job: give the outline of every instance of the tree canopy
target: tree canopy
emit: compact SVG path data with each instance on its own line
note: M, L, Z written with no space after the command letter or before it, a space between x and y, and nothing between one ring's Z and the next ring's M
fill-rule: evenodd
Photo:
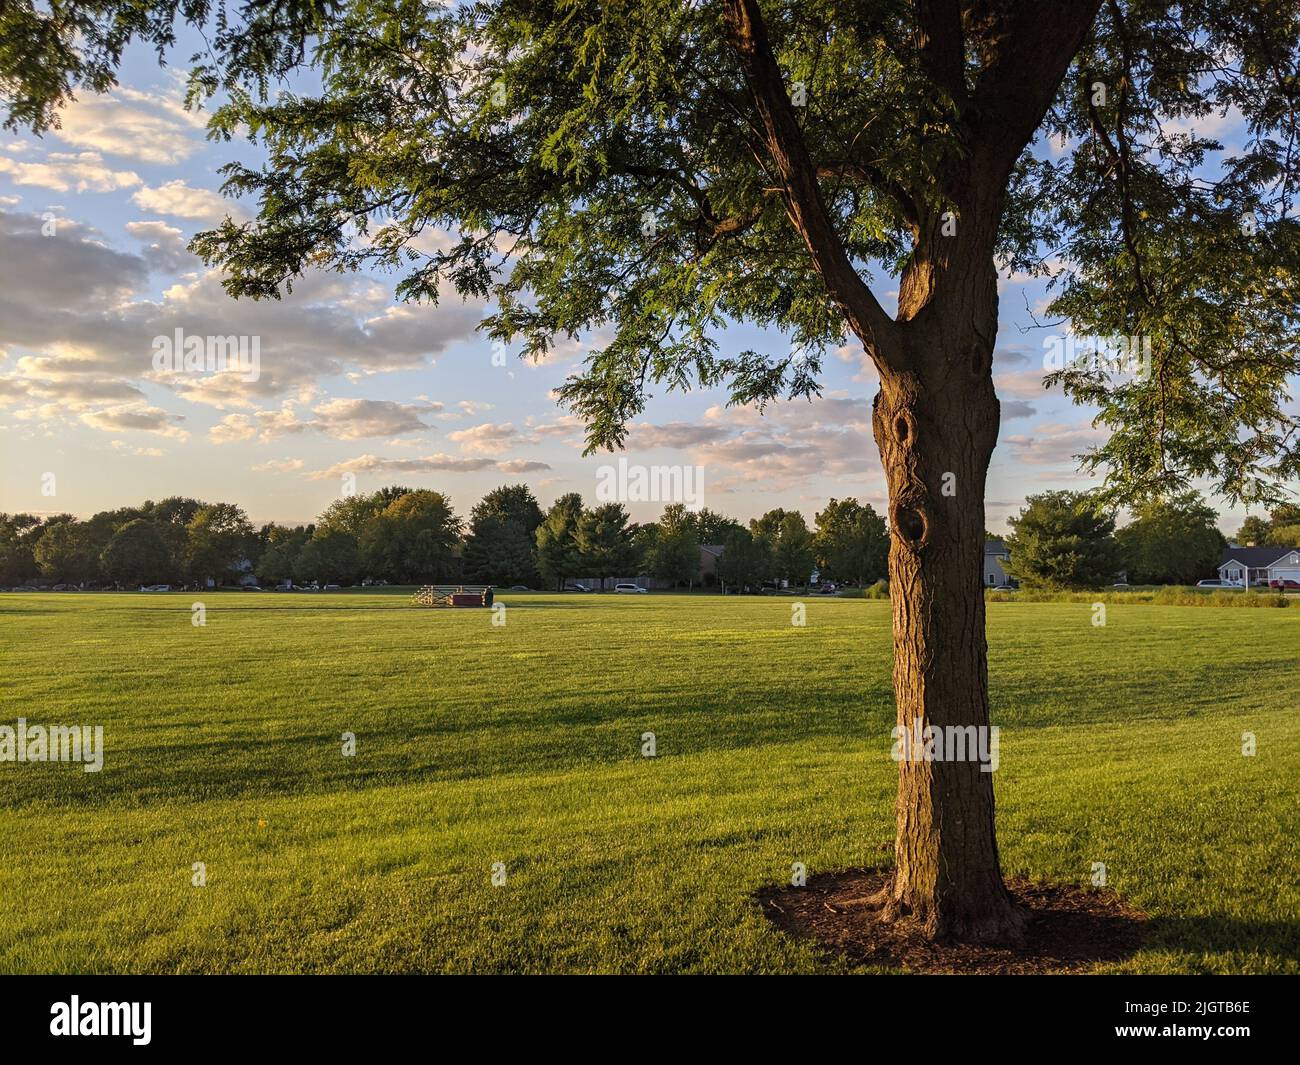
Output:
M1300 473L1300 424L1285 404L1287 378L1300 370L1300 231L1291 210L1297 185L1300 7L1273 0L1061 0L1050 7L1011 0L576 3L533 0L435 4L414 0L66 0L52 9L33 0L11 0L0 14L0 83L10 128L47 128L75 92L110 88L125 45L141 40L167 55L183 26L204 28L206 46L191 60L193 101L210 100L213 137L248 136L267 151L264 166L227 165L226 190L256 198L258 216L200 234L193 247L224 270L232 294L273 298L313 266L398 270L400 296L436 300L451 292L492 299L491 335L540 356L559 338L613 332L560 394L587 421L591 446L616 446L654 388L725 383L736 402L815 393L824 350L855 332L880 367L920 372L932 356L909 346L910 325L936 315L961 317L969 271L950 282L948 268L970 240L1002 267L1053 275L1052 315L1084 334L1150 340L1150 372L1128 376L1086 363L1062 367L1057 377L1074 398L1096 404L1110 436L1091 453L1113 498L1169 493L1202 476L1233 499L1272 499L1278 480ZM717 332L733 319L780 328L792 343L776 352L722 350ZM1242 144L1232 153L1196 125L1224 113L1241 119ZM899 308L891 317L868 286L876 275L898 277ZM968 323L980 334L993 326L978 314Z

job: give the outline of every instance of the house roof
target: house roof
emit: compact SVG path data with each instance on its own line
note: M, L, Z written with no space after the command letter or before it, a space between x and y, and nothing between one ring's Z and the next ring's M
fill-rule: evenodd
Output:
M1283 557L1300 548L1283 546L1266 546L1262 547L1229 547L1224 549L1220 566L1234 561L1252 568L1267 568Z
M985 541L984 550L984 554L1003 554L1007 553L1007 549L1003 540L999 539L989 539Z
M715 556L720 556L724 550L724 545L716 545L700 544L701 551L705 551Z

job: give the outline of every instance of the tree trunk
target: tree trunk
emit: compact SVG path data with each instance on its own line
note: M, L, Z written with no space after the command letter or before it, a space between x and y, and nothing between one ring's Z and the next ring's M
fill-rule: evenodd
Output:
M888 480L891 535L889 573L894 639L893 678L899 727L912 737L925 728L961 727L967 739L990 726L982 575L985 478L999 428L999 407L991 379L992 342L969 330L939 329L915 321L918 372L884 374L873 412L873 428ZM912 921L929 938L974 941L1017 941L1025 922L1002 882L995 836L993 777L967 747L964 760L913 759L907 755L900 760L894 876L877 901L884 919Z

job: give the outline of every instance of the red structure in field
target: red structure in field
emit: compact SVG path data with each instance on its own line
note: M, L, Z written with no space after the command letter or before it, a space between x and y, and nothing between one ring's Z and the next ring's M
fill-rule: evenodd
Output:
M412 596L412 604L427 607L490 607L493 602L493 586L448 586L424 585Z

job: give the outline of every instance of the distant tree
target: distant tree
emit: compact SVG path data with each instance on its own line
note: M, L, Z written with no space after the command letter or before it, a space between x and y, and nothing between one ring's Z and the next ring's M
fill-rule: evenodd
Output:
M97 580L100 574L99 558L100 550L87 526L68 515L62 515L46 521L43 532L33 547L33 556L42 576L56 583L79 583Z
M727 533L722 544L723 550L716 563L716 574L725 591L729 589L742 592L748 590L759 591L763 583L771 578L774 572L771 544L763 537L754 535L744 527L737 527Z
M1236 536L1236 541L1242 545L1262 545L1268 542L1271 534L1271 527L1268 519L1257 516L1248 516L1244 521Z
M850 498L839 500L832 498L824 510L815 515L814 550L821 577L843 582L852 582L862 586L883 578L887 571L889 536L885 521L871 506Z
M628 513L622 504L611 502L584 511L578 521L575 537L580 566L586 572L600 579L602 591L606 578L627 575L626 571L635 568L637 555L634 539L635 529L630 526Z
M665 510L655 529L653 540L645 554L643 564L646 572L659 579L669 581L674 585L685 584L690 587L699 579L701 562L700 555L700 538L694 518L682 504L670 504Z
M1114 534L1129 581L1140 584L1190 584L1214 574L1226 541L1217 528L1217 513L1195 491L1188 491L1166 500L1153 500L1137 507L1131 522Z
M263 529L265 544L255 567L255 574L265 583L279 583L293 579L297 572L296 565L299 554L312 535L308 527L288 528L281 526L274 526Z
M778 538L774 546L774 559L776 575L792 585L807 586L815 564L814 539L802 514L796 510L786 514L781 524Z
M531 537L544 519L544 515L530 488L525 484L503 485L488 492L472 510L471 517L492 516L516 523Z
M779 537L782 524L788 512L782 508L773 508L757 518L749 520L749 530L752 535L762 537L768 541L770 545L775 545Z
M1005 539L1011 558L1004 565L1010 574L1028 587L1084 588L1097 587L1112 582L1123 563L1114 536L1115 522L1113 516L1098 512L1093 501L1082 493L1055 491L1029 496L1018 516L1010 519L1011 535Z
M522 484L502 486L490 492L472 509L469 530L465 543L465 571L468 578L493 585L532 584L539 579L535 535L545 516L530 489Z
M165 498L155 503L147 501L141 508L145 515L154 522L167 545L172 558L177 564L179 577L190 555L188 525L206 504L199 500L188 497L173 496Z
M584 510L581 496L576 493L568 493L557 499L536 531L537 556L540 572L549 581L554 581L558 590L562 588L565 580L578 574L581 559L577 544L577 529Z
M1289 524L1276 526L1271 529L1269 535L1269 542L1274 546L1295 547L1300 546L1300 523Z
M371 575L381 574L387 579L401 583L416 583L446 581L456 576L459 566L457 555L461 526L446 495L429 490L412 490L391 501L366 527L361 540L363 568Z
M129 587L157 583L174 579L176 566L167 543L156 522L144 519L136 519L121 526L112 536L101 555L101 562L105 575L115 583Z
M801 513L776 507L750 522L750 531L753 536L766 541L770 548L773 564L772 577L784 579L791 584L806 584L815 565L813 538Z
M234 503L202 504L193 514L187 525L188 538L186 568L191 579L201 582L211 580L218 584L236 577L239 563L251 553L256 534L243 509Z
M365 537L370 525L389 505L412 491L412 489L398 486L390 486L368 494L354 494L342 497L331 503L319 517L317 524L320 529L346 531L361 542Z
M725 537L728 533L742 526L736 520L707 508L703 508L692 516L700 544L717 545L723 543Z
M320 530L298 548L293 563L293 573L296 579L302 582L314 580L324 583L353 583L357 580L360 564L360 555L357 540L351 534L338 529Z
M474 516L464 547L465 575L470 580L498 586L509 586L517 583L532 586L539 578L535 540L520 522L492 513Z
M39 576L40 571L32 552L32 547L40 535L41 520L32 514L0 514L0 586L16 585Z
M1261 543L1266 542L1274 546L1294 547L1300 544L1300 505L1289 503L1281 503L1271 510L1269 516L1269 528Z

